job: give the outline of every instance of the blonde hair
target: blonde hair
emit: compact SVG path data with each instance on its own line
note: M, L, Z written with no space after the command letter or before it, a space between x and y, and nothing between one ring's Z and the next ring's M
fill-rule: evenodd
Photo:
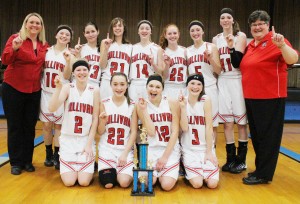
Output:
M29 37L29 36L28 32L26 28L26 24L29 18L33 16L35 16L40 19L42 28L39 34L38 35L38 40L42 42L43 46L44 45L46 44L45 29L43 20L41 16L37 13L31 13L27 15L24 20L22 26L20 30L20 35L21 39L25 40L25 39Z

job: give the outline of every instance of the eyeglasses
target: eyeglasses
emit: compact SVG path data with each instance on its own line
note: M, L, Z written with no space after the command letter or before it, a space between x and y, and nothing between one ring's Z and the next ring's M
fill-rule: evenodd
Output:
M252 24L251 23L251 27L258 27L256 26L261 27L264 25L268 23L263 22L265 23Z

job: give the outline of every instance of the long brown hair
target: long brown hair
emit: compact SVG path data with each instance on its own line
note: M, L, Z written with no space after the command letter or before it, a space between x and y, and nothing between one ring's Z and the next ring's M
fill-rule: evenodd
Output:
M233 34L235 37L238 33L239 31L240 33L240 28L238 23L235 19L234 22L232 26L233 26Z
M129 44L130 42L127 38L127 27L124 20L122 18L118 17L117 17L112 20L108 30L111 40L112 38L114 43L115 41L115 36L113 32L113 28L119 21L124 27L124 31L122 37L122 43L125 44Z
M124 73L120 72L117 72L113 73L113 74L110 80L110 86L112 82L112 81L115 76L123 76L125 79L127 84L127 88L124 94L124 95L126 98L128 105L130 104L131 99L129 98L128 89L129 84L128 83L128 79L126 75Z
M94 27L98 33L99 31L99 29L97 25L95 25L97 24L91 21L87 23L86 24L84 28L83 33L84 35L85 33L85 28L90 25L93 26L94 26ZM97 42L96 47L97 45L97 51L100 52L100 43L98 37L97 38Z

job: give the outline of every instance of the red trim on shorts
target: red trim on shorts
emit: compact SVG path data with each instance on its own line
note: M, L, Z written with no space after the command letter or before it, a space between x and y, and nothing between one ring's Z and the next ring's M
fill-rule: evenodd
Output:
M184 168L189 171L200 176L204 176L200 174L197 170L201 170L202 168L201 167L197 168L189 167L185 165L184 164Z
M165 172L160 175L162 176L167 173L174 169L178 166L179 166L179 162L174 165L168 168L164 168L167 170L163 171Z
M111 160L105 160L104 158L100 157L98 157L99 161L111 167L111 168L115 168L110 164L110 162L113 163L117 163L115 161Z
M60 159L60 163L69 169L75 172L77 171L70 165L69 166L69 162L68 162L65 161L60 158L59 161ZM71 161L70 164L71 163L72 163Z
M208 172L206 171L210 172L211 171L211 173L207 176L207 180L208 179L216 174L219 170L219 168L214 169L216 170L204 170L204 171Z
M93 160L89 160L91 161L85 163L81 168L79 171L79 172L83 171L90 166L92 165L90 164L94 164L95 160L94 158Z
M129 167L134 163L132 162L130 162L128 163L122 167L117 166L119 167L116 168L120 168L118 171L118 173L120 173Z
M246 112L245 114L241 116L237 122L239 124L241 120L243 120L246 116Z

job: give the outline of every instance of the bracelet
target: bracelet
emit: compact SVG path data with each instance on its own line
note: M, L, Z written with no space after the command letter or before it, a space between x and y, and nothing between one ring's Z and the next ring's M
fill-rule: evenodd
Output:
M229 48L229 53L231 54L235 52L235 48Z

